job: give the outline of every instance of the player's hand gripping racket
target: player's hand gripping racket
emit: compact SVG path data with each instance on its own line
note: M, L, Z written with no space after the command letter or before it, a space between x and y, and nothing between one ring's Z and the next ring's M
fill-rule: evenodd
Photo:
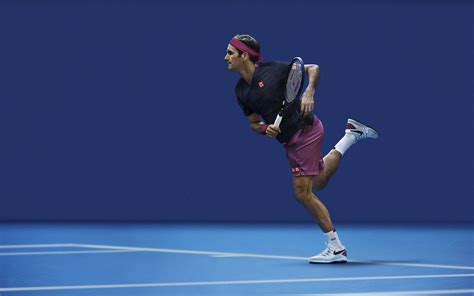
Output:
M287 106L296 99L297 99L301 96L304 84L305 74L304 68L304 64L303 60L299 57L295 57L292 61L287 78L285 92L285 98L282 103L282 107L274 122L274 126L279 127Z

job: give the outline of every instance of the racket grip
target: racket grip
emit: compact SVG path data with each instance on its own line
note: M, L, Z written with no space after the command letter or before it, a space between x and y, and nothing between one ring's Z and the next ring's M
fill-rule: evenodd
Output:
M280 124L282 119L282 115L278 114L275 120L274 125L275 127L279 127Z

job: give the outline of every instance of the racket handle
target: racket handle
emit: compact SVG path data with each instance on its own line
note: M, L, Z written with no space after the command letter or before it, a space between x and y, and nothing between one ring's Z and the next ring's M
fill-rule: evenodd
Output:
M282 115L280 114L278 114L275 120L274 125L275 127L279 127L280 124L282 119Z

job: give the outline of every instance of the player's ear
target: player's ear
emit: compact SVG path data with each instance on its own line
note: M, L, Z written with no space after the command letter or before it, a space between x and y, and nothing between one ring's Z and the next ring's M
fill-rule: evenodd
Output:
M245 61L249 59L249 56L247 52L243 52L242 55L242 59Z

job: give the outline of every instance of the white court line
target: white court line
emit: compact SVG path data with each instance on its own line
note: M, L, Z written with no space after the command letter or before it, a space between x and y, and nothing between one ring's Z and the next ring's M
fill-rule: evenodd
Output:
M102 245L79 244L74 245L78 247L91 248L115 249L126 250L133 250L149 252L172 253L192 254L201 255L219 256L238 257L266 258L267 259L277 259L300 260L307 260L307 257L289 256L268 255L260 254L238 253L221 252L213 251L202 251L192 250L172 249L154 248L134 247L120 246Z
M184 250L178 249L147 248L137 247L116 246L102 245L76 244L77 247L111 249L128 250L132 250L150 252L176 253L191 254L208 255L216 257L218 256L223 257L243 257L260 258L271 259L294 260L302 260L307 261L308 257L286 256L268 255L260 254L238 253L207 251ZM429 264L410 263L398 262L393 262L362 260L349 260L349 262L379 265L414 267L433 268L467 270L474 270L474 266L457 266L451 265Z
M236 257L243 257L238 255L224 254L217 254L215 255L209 255L212 257L221 258Z
M61 254L59 255L70 254L88 254L109 253L117 253L134 252L138 252L140 251L130 250L97 250L95 251L54 251L32 252L16 252L0 253L0 256L17 256L38 255L56 255Z
M77 245L69 243L64 243L66 244L35 244L15 245L0 245L0 249L7 249L26 248L43 248L62 247L74 247Z
M21 287L0 288L0 292L34 291L59 290L97 289L128 288L151 287L201 286L216 285L236 285L259 284L297 283L322 282L353 281L393 280L412 279L452 278L467 277L474 277L474 274L440 274L438 275L420 275L398 276L379 276L357 277L345 277L323 278L282 279L270 280L249 280L227 281L213 281L191 282L179 282L157 283L130 284L98 285L53 286Z
M430 290L420 291L422 290L414 291L384 291L376 292L354 293L335 293L313 294L290 294L296 296L396 296L401 295L399 296L408 295L443 295L450 294L448 295L457 294L470 294L474 293L474 289L456 289L454 290Z
M415 267L434 268L451 269L470 270L474 270L474 266L458 266L450 265L428 264L411 263L397 262L389 262L381 261L361 260L349 260L349 262L358 263L386 265L398 266Z

